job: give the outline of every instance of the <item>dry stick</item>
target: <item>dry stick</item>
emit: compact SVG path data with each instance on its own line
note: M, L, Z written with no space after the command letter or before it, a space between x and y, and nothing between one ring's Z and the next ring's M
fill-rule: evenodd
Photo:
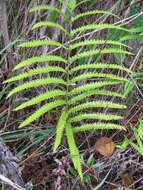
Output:
M0 0L0 22L2 33L4 44L5 48L9 43L10 41L9 38L8 32L7 21L7 17L6 4L6 0ZM5 64L5 70L12 69L12 68L14 64L14 60L13 60L11 52L12 52L10 47L9 49L8 47L7 52L8 63Z
M13 183L11 183L12 181L15 186L21 187L21 190L25 185L23 181L21 175L22 175L21 170L23 169L19 167L19 165L20 159L12 154L12 153L8 148L3 142L1 138L0 139L0 180L1 180L7 184L11 185ZM8 190L12 188L7 187L6 189Z
M12 181L6 177L0 174L0 179L3 183L12 187L17 190L24 190L26 189L22 187Z

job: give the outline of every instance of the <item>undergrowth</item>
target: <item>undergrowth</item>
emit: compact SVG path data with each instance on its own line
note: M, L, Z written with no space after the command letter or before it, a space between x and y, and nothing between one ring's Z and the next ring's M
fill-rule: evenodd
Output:
M37 51L37 55L29 57L16 65L13 69L14 76L6 80L4 83L16 83L16 87L13 88L8 95L9 98L18 93L30 93L33 88L39 88L44 86L45 91L41 94L34 97L15 108L14 111L18 111L25 108L39 104L39 108L37 109L20 124L19 129L29 125L34 122L46 113L57 109L59 113L59 118L57 123L55 143L53 148L55 153L61 143L64 133L66 136L72 161L79 174L81 179L83 179L80 155L74 136L78 133L97 130L98 129L121 129L126 130L122 122L123 117L122 110L126 109L126 105L124 103L125 95L123 91L124 84L131 84L131 81L129 77L134 76L133 71L122 64L119 64L119 60L124 56L132 56L133 54L131 48L125 44L126 40L134 38L142 38L141 32L142 28L138 27L134 28L130 28L124 27L119 24L99 23L94 22L89 24L85 22L80 26L76 26L76 22L81 19L82 21L86 17L93 15L100 15L120 18L110 12L101 10L89 11L78 14L74 14L75 10L82 3L78 3L74 0L70 0L65 6L66 12L62 12L57 6L41 5L30 8L29 12L32 14L36 11L53 11L54 15L49 21L40 21L32 26L32 31L39 30L44 27L47 29L51 28L61 33L61 39L57 40L50 39L38 39L24 42L19 45L20 48L36 48L46 46L54 48L45 55L43 55ZM123 32L126 34L120 39L114 39L112 35L104 36L97 39L92 38L92 39L85 38L89 31L97 32L100 31L115 31L119 33ZM55 18L58 14L61 18L61 22L57 23ZM110 56L116 57L113 62L108 61ZM62 55L57 51L62 49ZM62 5L65 2L61 0L59 1ZM104 56L105 62L100 58ZM20 73L22 68L24 72ZM114 96L114 102L112 99Z

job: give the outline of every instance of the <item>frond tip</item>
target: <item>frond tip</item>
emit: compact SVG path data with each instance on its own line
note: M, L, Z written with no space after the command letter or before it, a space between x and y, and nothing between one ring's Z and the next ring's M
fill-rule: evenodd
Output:
M59 145L60 145L63 132L67 121L68 113L66 107L64 107L62 111L62 113L59 119L56 129L56 139L54 145L54 152L55 152Z
M82 181L83 177L81 166L81 162L79 152L77 146L76 146L74 138L73 133L72 127L70 123L67 123L66 126L66 134L69 147L70 151L71 158L73 162L75 169L77 169L78 172Z

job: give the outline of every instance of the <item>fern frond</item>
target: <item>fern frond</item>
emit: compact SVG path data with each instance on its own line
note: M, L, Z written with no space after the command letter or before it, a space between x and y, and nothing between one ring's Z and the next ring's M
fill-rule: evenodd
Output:
M56 129L56 137L54 145L54 153L56 151L61 142L61 140L65 126L67 121L68 113L66 107L64 107L62 111L62 113L58 121L58 123Z
M65 46L59 42L53 40L49 40L43 39L45 40L35 40L24 42L21 44L17 46L19 47L26 48L24 47L29 48L33 47L46 46L44 45L48 46L51 45L49 46L54 46L61 47L65 49L67 49L66 46Z
M66 95L66 91L60 90L51 90L51 91L41 94L33 98L28 101L23 103L19 106L14 109L14 111L16 111L22 109L23 109L30 106L35 105L45 100L47 100L51 98L57 97L58 96L62 96Z
M16 76L12 77L9 79L5 81L4 82L4 83L11 82L19 80L26 78L31 77L35 75L46 73L53 72L61 72L66 73L66 72L62 67L54 66L50 66L46 67L41 67L34 69L32 69L27 72L22 73Z
M129 40L143 40L143 35L127 35L123 37L120 39L121 42Z
M79 2L78 2L76 6L76 8L81 5L87 2L92 1L90 0L83 0Z
M126 106L121 104L115 103L113 103L109 101L91 101L93 102L82 103L79 105L73 106L73 107L69 109L69 114L73 113L87 109L92 108L105 108L120 109L125 109L126 107Z
M94 11L89 11L82 13L79 14L71 18L72 23L73 22L78 19L86 16L100 14L110 15L115 17L119 19L121 18L116 15L110 12L101 10L96 10Z
M76 33L85 31L89 30L93 30L98 29L96 30L111 29L115 29L124 31L129 32L130 32L130 30L122 27L111 24L91 24L87 25L80 27L77 28L72 30L71 33L71 34L73 37Z
M127 71L125 72L129 73L133 74L133 72L129 69L123 66L114 64L110 64L106 63L107 64L101 63L94 63L90 64L85 64L76 66L71 69L70 72L71 75L75 72L86 69L118 69L122 71Z
M93 56L99 54L108 54L115 53L122 54L120 53L126 54L133 55L131 52L125 51L121 49L113 48L106 48L102 49L99 49L87 51L80 53L75 55L70 58L70 62L73 62L79 59L86 57Z
M127 45L117 41L109 40L86 40L72 44L69 46L70 50L77 49L75 48L86 46L93 45L95 45L106 44L104 45L108 44L113 45L117 45L125 47L132 48L128 46Z
M63 79L54 77L48 77L44 79L39 79L30 81L23 84L17 87L16 87L12 90L10 92L7 97L9 97L14 94L18 92L22 91L26 89L37 87L42 85L53 84L61 84L66 85L66 83Z
M124 77L118 76L113 74L103 73L89 72L82 74L76 77L72 77L74 78L70 80L72 81L70 82L75 83L82 80L93 78L108 78L112 80L117 80L121 81L130 82L129 80Z
M93 95L99 95L108 96L117 97L124 98L124 96L122 94L115 92L104 90L96 90L92 91L88 91L79 95L76 96L70 99L69 104L72 104L70 105L77 103L77 102L82 100Z
M87 131L92 130L105 129L103 130L108 129L115 129L126 130L124 127L124 126L116 124L110 123L94 123L92 124L86 124L79 127L74 127L73 130L74 133Z
M142 26L140 27L131 28L130 30L130 33L139 33L143 31L143 27Z
M70 123L67 124L65 130L66 128L66 134L69 147L70 151L71 158L73 162L74 166L77 170L80 176L81 180L83 179L82 171L81 166L81 162L79 152L77 146L76 146L74 138L73 133L72 127Z
M78 122L84 120L88 120L90 119L95 120L99 119L97 120L104 120L108 121L113 120L120 120L124 118L121 116L109 114L95 113L90 114L84 113L80 113L79 115L72 117L69 119L69 122Z
M31 115L19 125L19 128L21 128L28 125L34 121L39 118L44 114L49 111L59 106L61 106L65 105L66 102L63 100L56 100L58 101L53 101L55 102L48 103L41 107Z
M67 63L67 60L59 56L54 55L50 55L48 56L36 56L31 58L25 59L27 60L22 61L18 64L15 66L13 70L16 70L23 67L28 65L32 65L33 63L37 63L42 62L40 63L45 62L51 61L54 62L60 62Z
M52 28L50 27L55 28L63 32L68 36L71 36L64 27L59 24L53 22L47 21L40 21L42 22L37 22L37 23L33 25L32 30L42 27L49 27Z
M74 89L70 91L70 95L72 95L80 93L85 91L85 92L96 89L101 87L113 85L122 84L122 81L101 81L99 82L95 82L79 86L80 87L74 88Z
M54 6L44 5L37 5L39 6L35 6L29 9L29 11L30 13L35 11L39 11L42 10L43 11L44 10L55 11L65 17L65 13L64 15L63 12L61 10Z

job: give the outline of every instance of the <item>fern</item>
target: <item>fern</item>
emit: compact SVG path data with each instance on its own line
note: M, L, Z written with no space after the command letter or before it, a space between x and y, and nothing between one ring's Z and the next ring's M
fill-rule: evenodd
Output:
M65 17L65 13L64 15L63 12L58 8L53 6L45 5L40 5L30 8L29 12L39 11L42 10L43 11L44 10L55 11Z
M49 103L46 104L36 111L30 116L19 125L19 128L21 128L28 125L29 124L37 119L45 113L59 106L61 106L65 105L66 102L63 100L59 100Z
M18 46L21 47L25 48L26 46L26 48L37 47L46 45L49 46L54 46L61 47L65 49L67 49L64 45L60 43L53 40L35 40L31 41L28 41L23 43Z
M66 128L66 134L69 147L70 151L71 158L73 162L74 166L77 170L81 178L81 181L83 177L82 174L81 164L79 152L77 148L74 140L72 127L70 123L67 123Z
M74 127L73 130L74 133L87 131L91 130L100 129L104 129L102 128L107 129L118 129L123 130L121 129L125 130L124 126L116 124L110 123L92 123L94 124L90 123L92 124L86 124L79 127Z
M42 62L46 62L50 61L55 62L55 61L60 62L67 63L67 60L59 56L51 55L47 56L39 56L30 58L23 61L16 65L13 70L16 70L23 67L34 64L35 63Z
M92 101L94 102L89 102L81 104L71 108L71 110L70 108L68 114L69 112L69 114L84 110L88 109L89 108L105 108L109 107L108 108L120 109L124 109L127 107L124 105L119 104L106 101Z
M70 72L71 76L74 72L86 69L115 69L123 71L127 71L125 72L129 73L133 74L133 72L129 69L125 67L118 65L114 64L110 64L106 63L107 64L99 63L92 63L94 64L82 65L76 66L70 70Z
M70 50L77 49L75 48L86 46L93 45L95 45L106 44L104 45L108 44L113 45L118 45L130 48L132 47L130 47L125 44L121 43L117 41L109 40L85 40L77 43L73 43L75 44L70 45Z
M108 96L109 98L109 96L113 97L117 97L124 98L124 96L122 94L115 92L104 90L92 90L94 91L90 90L92 91L85 92L79 95L75 96L72 98L70 100L69 104L74 104L78 102L79 101L83 100L88 97L95 95L99 95Z
M27 107L37 104L45 100L47 100L51 98L54 98L58 96L62 96L66 95L66 91L58 90L53 90L52 92L52 90L49 92L47 92L37 96L28 101L23 103L19 106L14 109L15 111L26 108Z
M56 138L54 146L54 152L55 152L59 145L60 145L63 133L66 123L68 115L68 113L66 108L65 106L60 117L57 125Z
M103 73L89 72L88 73L79 75L80 76L75 77L72 79L71 80L72 84L73 83L86 79L95 78L108 78L112 80L117 80L121 81L119 80L129 82L126 78L111 74Z
M124 27L117 26L110 24L88 24L90 25L86 25L75 29L71 31L72 36L74 36L76 33L85 31L90 30L95 30L95 29L99 30L100 28L100 30L107 29L115 29L128 32L134 32L134 30L130 31L129 29L122 28Z
M37 22L37 23L33 25L32 30L42 27L47 27L54 28L58 29L63 32L70 37L71 36L64 27L56 23L48 21L40 21L42 22Z
M87 120L91 119L94 120L92 119L97 120L105 120L107 121L110 120L108 121L113 120L119 120L124 118L121 116L108 114L104 114L100 113L96 114L97 113L93 114L94 113L90 114L81 114L83 113L79 114L78 116L71 117L69 121L70 122L78 122L82 120Z
M93 11L89 11L82 13L79 14L74 17L71 18L72 23L73 22L78 19L83 17L97 14L104 14L113 16L119 19L120 19L118 16L110 12L101 10L97 10Z
M117 53L121 54L121 53L133 55L133 54L127 51L121 50L122 49L108 48L109 49L105 48L101 50L101 49L92 50L83 52L73 56L70 58L70 62L73 62L79 59L87 57L92 56L99 54L106 54Z
M66 82L62 79L58 78L54 78L50 77L52 78L39 79L30 81L31 82L27 82L20 86L16 87L9 93L8 97L9 97L14 94L16 93L24 90L27 89L40 86L42 85L53 84L51 83L60 84L65 84L66 86Z
M85 92L90 90L94 90L101 87L115 85L120 84L123 82L121 81L102 81L100 82L95 82L83 85L75 88L71 90L70 94L72 95L77 94L83 92Z
M50 67L40 67L36 69L31 69L30 71L26 72L20 74L5 81L4 82L4 83L11 82L23 79L28 77L32 77L32 76L45 73L54 72L59 72L66 73L66 72L62 67L52 66L54 67L48 66Z
M60 114L57 124L55 142L53 147L55 152L61 143L63 137L65 133L66 135L72 161L79 174L82 180L82 171L79 151L74 140L74 133L85 131L100 129L126 129L120 123L123 117L117 114L116 111L126 109L125 105L120 103L121 99L124 97L121 91L117 92L119 86L131 81L125 77L124 73L129 73L130 75L134 75L132 71L125 66L114 63L102 63L102 59L95 63L95 58L99 59L98 55L106 55L123 54L129 56L134 54L130 53L131 48L125 44L115 40L97 39L83 40L83 38L74 38L75 35L80 32L85 32L89 30L106 30L111 29L126 32L128 36L131 36L133 32L139 33L142 28L132 29L128 29L117 25L105 23L83 25L73 29L73 22L80 18L87 16L99 14L105 14L117 17L116 15L106 11L98 10L88 11L72 16L72 14L78 5L87 2L86 0L76 3L76 0L68 1L65 5L63 0L59 1L66 7L66 15L59 8L46 5L39 5L30 9L30 12L37 11L56 11L64 20L64 24L48 21L41 21L34 24L32 30L38 29L44 27L48 28L51 27L59 30L61 35L67 39L64 44L60 41L49 40L45 39L40 39L24 42L19 45L20 48L37 48L43 46L59 47L59 51L54 51L53 55L48 52L48 55L36 55L20 62L13 69L15 75L6 80L5 83L14 83L14 88L9 92L8 97L20 92L30 91L34 88L40 89L41 85L49 88L46 92L40 91L40 95L36 95L16 107L14 110L17 111L34 105L41 104L42 106L25 119L19 126L19 128L28 126L46 113L57 109ZM25 70L22 74L17 70L22 68ZM92 50L92 46L98 45L98 48ZM23 84L15 83L19 81L23 79ZM92 57L93 62L85 61ZM107 107L110 112L105 114L105 108L107 111ZM125 41L127 39L122 38L121 42ZM44 65L48 61L48 67ZM111 97L114 97L114 102L112 101ZM119 48L114 48L114 46L121 47ZM102 99L107 97L106 101ZM105 45L104 49L101 45ZM114 111L111 115L110 111ZM29 81L27 80L33 78Z

